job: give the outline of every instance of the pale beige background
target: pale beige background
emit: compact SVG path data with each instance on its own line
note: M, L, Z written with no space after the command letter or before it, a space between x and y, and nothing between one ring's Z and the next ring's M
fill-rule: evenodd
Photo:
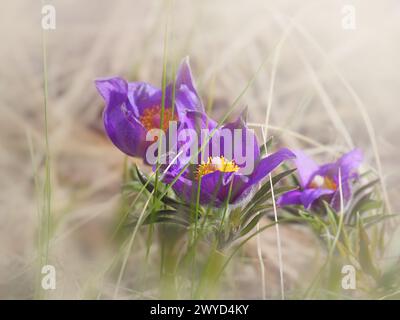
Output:
M353 145L365 149L366 165L376 169L376 154L380 159L393 213L400 208L399 195L400 74L400 2L396 0L350 1L280 1L250 0L188 1L176 0L173 7L169 51L170 61L178 62L181 57L189 55L200 92L205 100L214 92L215 106L214 117L221 116L245 86L266 55L270 58L238 106L248 105L251 122L264 123L272 78L274 82L270 124L280 130L271 132L290 147L304 147L322 159L332 159L334 152L348 150ZM87 292L92 274L107 262L108 255L119 248L105 246L106 230L114 219L119 197L123 156L104 136L101 121L102 102L93 85L93 78L111 75L118 75L159 84L161 79L166 3L159 1L49 0L57 9L57 29L47 33L50 143L52 163L52 179L53 213L58 220L51 248L51 260L59 268L58 288L51 296L57 298L82 298ZM35 234L38 222L37 213L38 202L34 192L33 167L38 166L42 171L44 149L41 28L40 1L22 0L2 0L0 6L0 298L30 298L32 293L35 264ZM300 278L308 275L303 267L315 254L307 230L282 227L283 253L285 280L289 290ZM236 282L245 289L234 293L233 297L261 297L260 280L255 243L248 246L249 263L239 271ZM267 277L266 286L269 296L277 285L277 266L275 233L271 230L263 234L261 241ZM355 5L356 13L356 30L342 29L342 9L345 4ZM135 292L135 285L128 276L123 283L120 297L134 298L142 294L150 296L155 292ZM109 298L116 280L106 279L101 291ZM370 119L376 146L375 152L368 133L365 115ZM305 143L287 130L303 135L313 143ZM33 165L29 150L29 138L34 148ZM140 242L136 246L136 252L142 250Z

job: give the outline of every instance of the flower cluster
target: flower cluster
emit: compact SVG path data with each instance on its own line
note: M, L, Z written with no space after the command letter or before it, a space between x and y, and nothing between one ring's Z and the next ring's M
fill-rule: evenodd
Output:
M362 153L359 149L355 149L345 154L335 162L326 164L319 166L315 161L300 150L293 152L297 155L295 161L300 180L300 189L287 192L278 199L278 203L282 206L289 205L303 205L307 210L316 204L317 199L325 198L332 208L338 211L341 206L341 198L343 198L343 204L348 203L351 197L351 180L357 177L357 170L363 159Z
M283 148L265 157L261 157L260 146L254 132L248 128L242 114L233 122L220 125L206 114L201 100L196 88L187 57L180 65L175 79L162 90L144 82L128 82L119 77L107 78L96 80L96 86L106 105L103 115L105 129L110 139L120 150L128 155L142 158L146 164L153 164L153 170L161 170L163 182L170 185L177 195L186 203L197 202L218 208L225 204L234 205L244 203L259 185L260 181L287 160L293 160L298 170L299 184L295 189L282 194L277 201L278 206L300 205L307 209L311 209L317 205L319 200L325 200L336 210L340 210L341 200L348 202L351 196L351 180L357 177L356 172L363 158L360 150L356 149L344 155L335 162L319 166L309 157L301 151L293 151ZM166 150L157 148L162 145L158 135L150 134L154 129L167 135L165 140L175 147L174 152L169 152L165 162L155 163L149 160L149 148L153 145L159 160ZM200 135L200 130L206 130L207 134L201 134L201 140L186 134L182 140L172 136L171 123L175 123L177 137L189 129Z

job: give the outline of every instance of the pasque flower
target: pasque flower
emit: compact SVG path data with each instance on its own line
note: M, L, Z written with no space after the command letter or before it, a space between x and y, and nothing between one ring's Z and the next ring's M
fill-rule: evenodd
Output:
M196 202L199 196L199 203L219 207L227 203L232 204L238 204L250 195L259 182L284 161L296 157L290 150L283 148L267 157L261 158L259 145L255 134L247 128L242 116L235 121L226 124L218 128L216 122L210 119L203 113L189 111L186 126L191 127L209 128L216 139L207 139L210 141L203 141L199 146L198 164L185 165L178 157L177 162L169 165L163 174L165 183L173 183L172 187L180 198L188 202ZM226 145L224 139L220 139L224 130L235 136L234 131L239 130L241 137L237 139L232 139L232 145ZM246 162L237 159L238 155L246 155ZM250 173L245 168L249 162L253 165ZM204 160L205 151L211 156ZM247 146L251 141L251 149Z
M361 150L355 149L341 156L336 162L325 164L320 166L311 158L301 151L293 151L296 155L295 161L299 177L300 189L287 192L280 197L277 202L280 206L295 205L303 205L306 209L310 209L314 205L318 199L324 198L335 210L339 210L341 206L340 184L342 192L344 205L351 199L351 180L357 177L357 169L363 161L363 156Z
M123 152L131 156L145 158L146 149L153 141L146 141L146 135L149 130L154 129L160 129L167 131L169 123L171 120L180 121L185 118L185 112L189 110L204 111L202 103L196 90L189 63L188 58L185 58L180 64L175 81L166 86L165 93L164 112L162 112L162 104L163 94L162 90L144 82L128 82L119 77L115 77L99 79L95 81L97 89L105 101L106 105L103 114L103 119L106 132L113 143ZM163 122L161 125L161 118Z

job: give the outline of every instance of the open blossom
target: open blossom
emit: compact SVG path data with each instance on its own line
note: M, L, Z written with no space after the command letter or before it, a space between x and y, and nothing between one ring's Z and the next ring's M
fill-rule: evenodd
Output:
M357 177L357 169L363 161L363 156L361 150L355 149L343 155L336 162L325 164L320 166L311 158L301 151L293 151L296 155L295 161L299 176L300 189L287 192L280 197L277 202L280 206L295 205L302 205L307 209L314 205L317 200L321 198L325 198L335 210L339 210L341 206L341 200L339 184L341 184L344 205L351 199L351 180Z
M285 147L265 158L261 158L259 145L255 135L245 124L241 116L235 121L224 125L218 128L216 123L204 114L196 112L189 112L190 121L185 124L189 126L197 126L210 128L217 139L210 139L199 146L198 163L187 165L178 158L176 163L170 164L164 172L164 182L173 183L172 187L179 197L183 198L187 203L196 202L198 193L200 204L206 204L212 206L219 207L227 203L236 204L247 198L262 179L286 160L292 159L296 156ZM241 135L240 139L231 139L232 145L227 146L223 139L219 139L223 134L224 130L232 133L231 136L235 136L234 131L238 129ZM246 163L237 156L246 154ZM253 169L249 172L245 168L250 162ZM251 142L250 151L246 144ZM205 153L210 156L204 157Z
M165 92L164 112L162 114L162 106L163 94L162 90L144 82L128 82L119 77L115 77L99 79L95 81L97 89L105 101L106 105L103 115L103 119L106 132L113 143L123 152L131 156L145 158L146 149L153 141L146 141L146 134L152 129L160 129L167 131L170 121L182 121L185 117L185 112L188 110L205 111L195 87L189 63L186 57L182 62L178 70L175 82L167 85ZM163 121L161 125L161 118Z

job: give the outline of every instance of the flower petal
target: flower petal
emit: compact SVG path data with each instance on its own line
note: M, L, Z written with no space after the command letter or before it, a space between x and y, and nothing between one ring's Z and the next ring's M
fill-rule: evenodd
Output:
M225 203L228 199L231 187L233 188L233 180L234 172L224 172L216 171L203 176L202 176L200 184L200 203L205 204L213 205L218 207ZM230 204L233 199L229 199ZM198 185L196 181L196 189ZM232 196L232 190L231 193Z
M124 79L118 78L110 78L106 79L95 80L96 86L106 103L106 107L103 113L103 120L106 132L113 143L123 152L131 156L144 157L146 148L145 133L144 128L136 120L132 115L132 111L127 109L126 103L127 99L127 92L128 86Z
M255 185L249 184L249 180L250 180L248 176L240 174L236 174L233 176L234 182L233 180L231 195L230 199L230 203L235 204L242 201L248 197L254 190L255 189Z
M304 189L310 183L312 178L314 174L319 168L319 167L315 161L310 157L300 150L296 150L294 151L293 151L296 156L295 162L300 179L300 184Z
M359 149L355 149L345 154L337 161L338 165L340 168L342 177L350 177L350 176L361 164L363 160L363 154L361 150Z
M192 181L186 178L181 175L172 185L172 188L175 192L179 198L180 198L187 203L193 203L193 201L195 201L196 194L194 185L193 185Z
M186 137L186 141L181 141L178 145L178 149L179 151L183 150L183 156L180 158L188 160L191 158L196 159L194 155L189 152L191 151L190 147L193 143L197 143L197 150L199 153L197 159L197 163L201 163L201 159L206 160L207 156L211 155L212 145L214 143L214 139L209 140L209 134L205 138L201 133L201 129L208 129L209 133L210 133L216 128L217 124L215 121L210 118L204 113L196 111L188 110L181 115L178 131L185 130L193 130L192 133L196 133L195 137ZM214 134L216 136L219 134L217 129Z
M282 162L286 160L293 159L296 157L294 153L284 147L276 152L262 159L257 165L255 169L251 175L250 174L250 179L249 183L254 184L258 183L261 180L273 170L279 166Z
M199 96L185 85L181 85L181 87L175 91L175 102L176 108L178 112L183 112L186 110L191 110L195 111L204 112ZM170 92L170 96L172 97L172 88L170 85L167 89L167 92Z
M283 207L281 206L294 205L301 205L302 203L301 198L302 192L299 190L292 190L281 195L277 200L277 205Z
M338 168L337 162L333 162L335 163L328 163L320 166L318 170L312 175L312 179L313 178L317 175L319 175L323 177L329 177L333 179L334 179L335 182L337 182L337 178Z
M223 139L221 139L220 145L221 155L231 160L235 160L236 164L242 168L248 167L251 171L248 173L249 175L254 168L254 164L258 162L260 157L260 149L257 138L253 130L249 130L241 114L237 120L226 124L222 126L221 130L229 130L232 138L232 146L228 146L230 150L226 150ZM248 145L251 150L246 150ZM252 163L248 163L248 161L252 161Z
M351 188L350 184L348 180L346 180L342 182L341 186L343 197L343 207L345 207L349 200L350 200L352 192L351 193ZM335 209L336 211L340 211L341 207L341 201L340 190L339 185L337 189L334 193L330 202L331 207Z
M196 131L198 131L202 129L207 129L211 131L217 127L217 122L207 116L207 114L197 111L187 110L185 113L185 121L181 120L184 122L184 128L187 129L193 129Z
M132 82L128 84L128 100L132 108L133 113L135 117L139 117L142 113L144 109L153 106L161 104L161 91L150 84L143 82Z
M182 90L186 92L185 94L188 94L188 91L197 98L197 102L196 109L192 109L204 112L204 108L201 102L201 100L197 92L193 76L191 70L189 61L189 57L185 57L182 61L178 69L175 84L177 93ZM194 101L194 99L191 100Z
M115 104L121 104L126 101L127 95L128 85L125 80L119 77L112 77L108 78L95 79L95 84L98 91L105 101L106 105Z
M313 202L319 198L324 195L329 195L334 193L334 190L321 188L317 188L313 189L306 189L301 192L301 196L300 196L303 206L307 209L309 209L313 203Z

